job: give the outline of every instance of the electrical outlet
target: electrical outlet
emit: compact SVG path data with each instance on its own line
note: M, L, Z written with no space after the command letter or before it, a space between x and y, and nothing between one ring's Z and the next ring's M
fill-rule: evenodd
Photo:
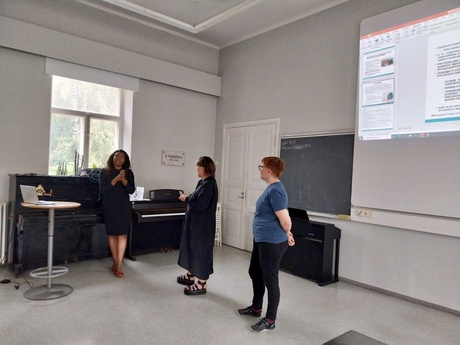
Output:
M364 209L363 217L369 218L373 218L374 216L373 211L365 210Z
M356 211L356 215L360 217L373 218L374 216L374 215L373 211L367 210L359 209L357 210Z

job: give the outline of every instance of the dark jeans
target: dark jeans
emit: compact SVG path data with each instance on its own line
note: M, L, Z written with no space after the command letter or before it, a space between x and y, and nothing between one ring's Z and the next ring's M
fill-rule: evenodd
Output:
M277 244L262 242L254 242L249 270L249 274L252 280L253 288L253 296L252 307L258 309L262 309L265 286L268 292L268 305L266 317L275 321L280 300L279 275L279 268L281 259L288 247L288 243L287 241Z

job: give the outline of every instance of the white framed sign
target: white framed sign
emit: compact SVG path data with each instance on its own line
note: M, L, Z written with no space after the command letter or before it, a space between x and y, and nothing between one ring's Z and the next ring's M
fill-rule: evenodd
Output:
M181 151L162 150L162 160L161 164L164 165L184 166L185 164L185 152Z

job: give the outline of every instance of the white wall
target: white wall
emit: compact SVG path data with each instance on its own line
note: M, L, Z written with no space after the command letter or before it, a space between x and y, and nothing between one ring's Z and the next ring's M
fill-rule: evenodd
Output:
M342 230L340 261L340 276L344 278L401 295L447 308L456 311L460 311L460 304L458 290L460 283L458 261L460 263L459 238L426 233L403 229L380 226L340 220L333 221L322 218L312 217L313 220L332 223Z
M149 189L170 188L184 189L185 193L192 193L198 181L195 164L198 157L205 155L213 157L214 153L214 136L216 105L216 97L172 87L165 85L142 81L140 87L140 92L135 94L134 101L134 109L132 151L133 170L136 177L136 185L145 187L146 195ZM161 165L161 150L185 151L185 166L167 166Z
M360 20L412 3L416 0L389 0L383 1L351 0L338 6L221 50L219 60L219 73L223 79L222 92L217 104L216 147L216 160L221 158L222 129L224 124L273 118L281 118L281 135L335 131L354 129L358 64L358 46ZM342 220L313 217L314 220L333 223L342 230L339 276L364 284L454 310L460 311L460 238L451 237Z
M8 173L47 173L48 161L50 117L51 77L45 73L45 57L51 57L137 77L141 79L139 92L134 93L131 153L131 158L137 184L145 187L146 191L158 188L179 188L192 192L198 180L195 167L196 159L202 155L214 156L214 133L216 113L216 95L220 94L220 79L217 75L218 50L99 11L74 1L33 0L29 2L5 0L0 7L0 144L0 155L6 159L0 167L0 200L8 200ZM186 165L182 167L161 166L161 149L182 150L186 153Z
M1 0L0 15L60 32L135 53L212 74L217 74L219 50L196 43L185 39L111 14L83 4L73 0L35 0L31 1ZM63 50L69 49L76 55L84 52L75 50L65 42L59 42Z
M44 73L45 65L45 59L32 55L6 49L0 47L0 156L3 157L3 162L0 166L0 200L7 200L8 192L8 174L15 173L47 173L48 163L50 116L51 84L51 78Z

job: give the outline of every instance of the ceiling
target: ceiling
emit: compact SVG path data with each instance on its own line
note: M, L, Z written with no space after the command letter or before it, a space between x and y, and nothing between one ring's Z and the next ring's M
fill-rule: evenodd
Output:
M125 18L193 40L217 48L222 48L244 40L275 28L324 10L348 1L349 0L75 0L88 6L109 12Z

